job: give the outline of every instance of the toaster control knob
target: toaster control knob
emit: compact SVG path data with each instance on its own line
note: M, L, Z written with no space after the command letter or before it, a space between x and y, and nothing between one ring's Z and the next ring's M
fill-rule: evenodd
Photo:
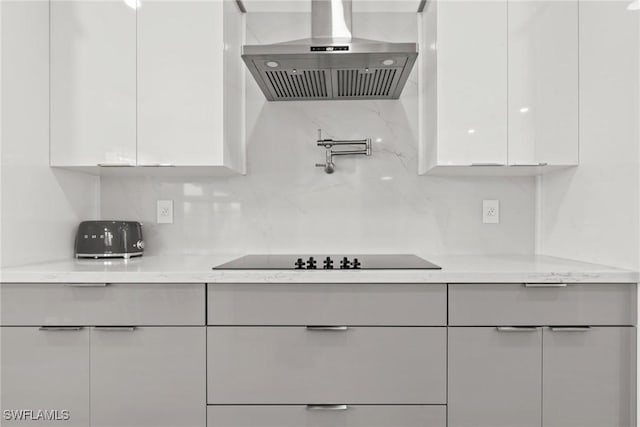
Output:
M140 250L144 249L144 242L141 240L139 240L135 245L136 248Z

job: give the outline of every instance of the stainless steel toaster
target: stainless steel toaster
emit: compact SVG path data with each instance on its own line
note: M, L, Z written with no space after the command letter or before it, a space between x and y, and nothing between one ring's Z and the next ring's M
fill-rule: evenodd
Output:
M75 243L75 258L128 258L143 255L144 245L142 230L142 226L139 222L131 221L84 221L80 223L77 231Z

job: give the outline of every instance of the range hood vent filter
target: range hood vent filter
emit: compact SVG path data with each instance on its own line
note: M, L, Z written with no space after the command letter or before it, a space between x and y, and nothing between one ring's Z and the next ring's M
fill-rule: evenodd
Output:
M358 99L356 98L368 99L391 98L392 93L391 89L397 82L397 78L399 74L398 70L394 68L388 68L386 69L379 69L362 72L358 70L348 69L334 70L337 74L337 89L336 98L343 98Z
M284 100L315 99L326 99L330 96L330 91L328 87L328 81L325 70L304 70L297 72L282 70L266 70L264 72L271 94L275 99Z

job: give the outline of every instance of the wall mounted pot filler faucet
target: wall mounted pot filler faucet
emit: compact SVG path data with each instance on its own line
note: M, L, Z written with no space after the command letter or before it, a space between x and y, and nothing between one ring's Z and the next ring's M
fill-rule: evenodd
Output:
M371 138L356 140L343 140L323 139L322 134L322 130L318 128L318 133L317 146L325 147L325 154L326 156L325 163L320 163L316 164L316 167L322 167L327 174L332 174L335 169L335 165L333 161L333 156L346 155L362 155L371 156ZM346 146L362 146L365 148L355 149L337 149L337 147L343 147Z

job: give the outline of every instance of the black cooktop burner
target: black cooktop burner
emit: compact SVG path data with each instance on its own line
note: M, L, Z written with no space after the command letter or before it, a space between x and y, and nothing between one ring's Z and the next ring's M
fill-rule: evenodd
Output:
M212 268L219 270L347 270L362 269L373 270L430 269L440 269L442 268L415 255L396 254L376 255L280 255L248 255Z

